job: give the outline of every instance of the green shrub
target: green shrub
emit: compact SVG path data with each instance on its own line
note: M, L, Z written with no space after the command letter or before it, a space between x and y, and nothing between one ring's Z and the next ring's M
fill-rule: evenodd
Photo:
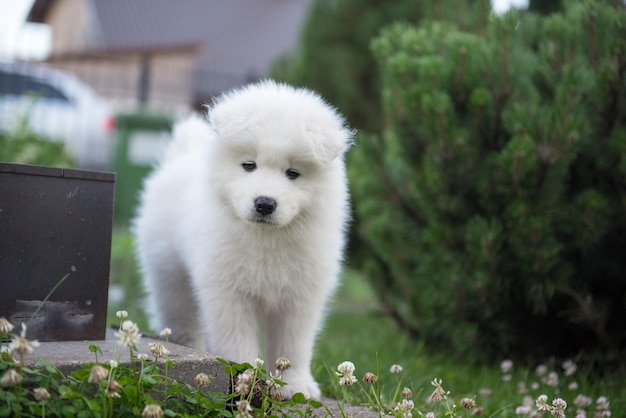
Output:
M485 31L468 34L447 23L429 23L416 28L403 25L391 26L372 45L383 74L384 135L361 137L351 156L351 173L359 236L368 252L356 263L366 270L386 310L401 327L426 340L430 348L450 348L459 355L535 357L555 355L598 354L605 360L619 358L618 350L626 344L626 156L626 12L621 2L598 1L568 2L563 13L541 17L513 12L501 17L492 16Z
M0 131L0 161L24 164L28 164L61 167L70 167L74 166L74 161L63 143L40 137L32 131L28 124L28 119L24 117L17 122L13 130L6 132Z

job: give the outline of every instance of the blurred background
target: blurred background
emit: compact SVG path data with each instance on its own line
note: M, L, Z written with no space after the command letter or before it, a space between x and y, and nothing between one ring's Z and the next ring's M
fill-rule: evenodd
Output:
M316 351L319 362L332 365L349 358L363 364L402 358L423 377L415 377L417 385L430 380L435 372L471 389L473 374L497 385L501 375L494 365L507 356L528 365L571 358L587 365L588 377L600 370L623 370L626 341L626 267L623 257L626 239L626 19L622 0L228 0L0 0L0 160L117 172L109 306L111 323L116 310L125 308L144 329L149 329L141 302L143 291L133 256L133 244L128 229L142 181L168 141L173 122L201 108L224 91L267 77L314 89L345 114L359 136L348 158L354 211L344 282ZM488 369L468 369L456 363L459 359ZM622 381L612 392L626 396ZM494 411L509 401L492 401Z

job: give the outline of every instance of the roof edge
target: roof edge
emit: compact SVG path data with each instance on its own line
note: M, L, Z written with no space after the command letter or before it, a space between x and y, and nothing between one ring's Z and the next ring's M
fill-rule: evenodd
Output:
M135 54L163 54L185 52L190 52L195 53L200 51L204 48L201 42L195 43L188 43L172 45L155 45L147 47L104 48L98 49L92 49L84 51L58 53L48 56L44 62L52 62L69 59L81 60L84 59L100 59L111 58L112 55L121 56L127 56Z
M36 23L46 23L46 20L48 13L56 0L35 0L27 16L26 21Z

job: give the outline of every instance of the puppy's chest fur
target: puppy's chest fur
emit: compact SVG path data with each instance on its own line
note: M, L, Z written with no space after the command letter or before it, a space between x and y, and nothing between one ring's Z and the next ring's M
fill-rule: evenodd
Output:
M303 251L304 243L290 242L282 242L274 240L258 241L251 240L246 247L237 249L238 256L236 260L218 257L214 261L223 265L217 270L229 272L229 276L216 279L225 280L225 284L244 297L250 297L257 300L260 304L270 310L280 309L294 303L299 303L301 298L305 298L320 284L318 268L311 251Z

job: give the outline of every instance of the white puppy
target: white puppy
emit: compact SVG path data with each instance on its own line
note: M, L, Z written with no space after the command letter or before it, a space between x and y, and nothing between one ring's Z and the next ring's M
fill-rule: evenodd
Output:
M172 341L205 349L221 357L238 362L252 362L260 356L271 362L281 356L287 357L293 365L283 376L288 385L282 390L288 397L299 391L309 398L319 398L320 391L310 372L314 340L322 321L326 304L336 286L340 271L349 206L343 157L353 138L341 115L313 92L269 81L264 81L223 95L208 110L208 122L194 117L174 127L175 139L160 165L147 179L134 227L138 257L150 298L154 330L167 326L173 329Z

